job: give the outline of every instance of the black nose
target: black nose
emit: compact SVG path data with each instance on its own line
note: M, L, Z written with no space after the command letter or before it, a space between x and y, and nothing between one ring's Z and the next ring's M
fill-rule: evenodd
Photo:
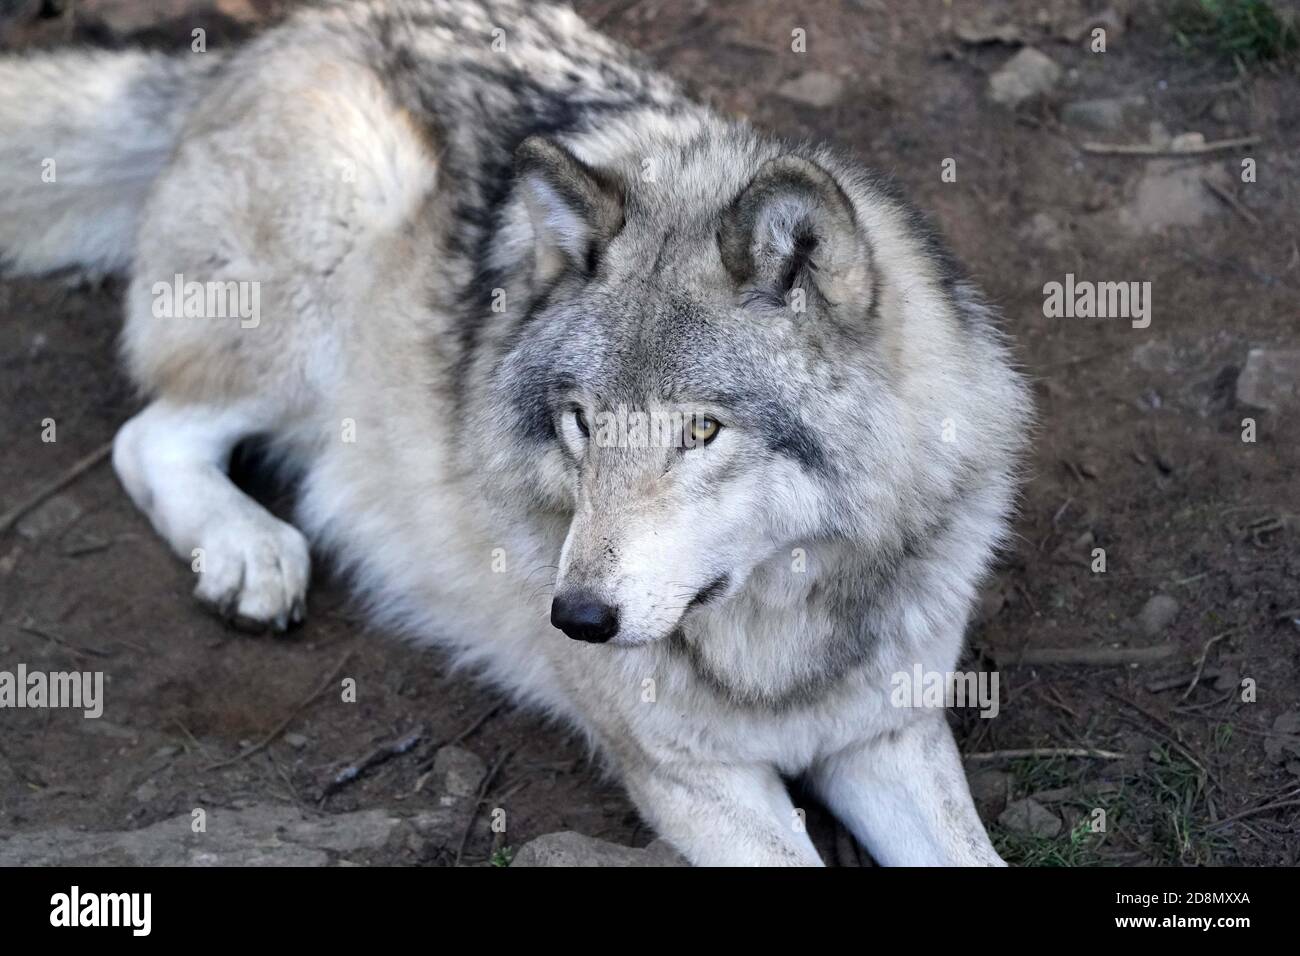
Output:
M618 611L583 590L557 596L552 602L551 623L572 639L593 643L602 643L611 639L619 631Z

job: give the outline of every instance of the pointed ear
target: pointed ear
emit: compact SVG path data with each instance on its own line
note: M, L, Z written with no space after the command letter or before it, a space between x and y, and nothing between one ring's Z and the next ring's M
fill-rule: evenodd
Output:
M622 229L624 214L624 194L622 185L615 176L590 167L556 142L535 135L525 140L515 152L517 180L533 227L538 280L547 281L566 268L575 268L590 274L602 249Z
M724 265L739 284L762 290L783 299L796 286L818 296L831 307L850 305L866 309L872 294L870 245L859 227L850 199L830 174L819 165L797 156L788 155L769 160L723 215L718 241Z

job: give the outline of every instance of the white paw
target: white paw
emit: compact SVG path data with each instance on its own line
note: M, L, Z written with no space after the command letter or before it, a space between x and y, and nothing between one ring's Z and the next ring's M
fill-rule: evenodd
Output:
M305 599L310 573L310 557L306 539L298 530L268 514L263 513L227 522L208 533L194 562L200 577L194 595L241 629L283 631L302 620L305 612Z

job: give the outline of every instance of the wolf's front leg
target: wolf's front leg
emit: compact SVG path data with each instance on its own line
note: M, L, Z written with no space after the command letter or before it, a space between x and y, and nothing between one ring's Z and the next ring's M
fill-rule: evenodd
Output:
M926 711L903 728L851 746L820 762L809 775L812 783L834 814L845 824L882 865L941 866L1005 866L994 849L973 804L960 756L943 711Z
M121 428L114 442L113 462L123 486L178 556L193 563L199 574L195 595L243 627L283 629L302 618L310 567L308 545L301 532L272 515L233 484L224 469L237 441L267 428L267 422L248 408L174 404L160 401L149 406Z
M673 761L624 769L624 778L635 804L660 834L697 866L819 866L824 865L811 842L777 772L768 766Z

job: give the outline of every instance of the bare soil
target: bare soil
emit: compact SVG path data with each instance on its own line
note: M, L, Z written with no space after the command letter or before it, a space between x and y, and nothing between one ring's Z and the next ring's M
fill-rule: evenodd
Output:
M1017 532L970 635L971 661L1000 673L1001 709L995 720L954 712L979 797L993 836L1011 861L1032 864L1295 864L1300 861L1300 727L1290 721L1300 702L1296 408L1246 408L1235 393L1250 348L1296 348L1300 313L1300 92L1294 64L1246 68L1175 42L1165 2L1121 4L1104 55L1064 36L1090 8L1073 0L955 4L941 0L753 2L585 0L578 11L673 73L709 102L783 135L831 139L896 179L935 219L994 302L1036 387L1040 423ZM110 708L99 721L62 711L0 711L0 834L67 826L103 831L138 828L200 807L289 802L326 813L377 807L404 814L433 798L416 786L436 746L455 738L495 769L484 804L508 809L508 833L494 836L483 813L469 833L462 862L478 863L541 834L566 828L636 846L652 838L629 803L566 734L447 667L443 659L366 629L327 568L319 568L306 625L286 639L253 638L227 629L191 600L192 572L171 556L101 463L0 537L0 667L105 670ZM9 508L107 442L139 405L115 360L121 285L64 279L0 281L0 511ZM187 49L196 23L216 47L282 15L290 5L272 0L179 0L158 4L88 1L57 17L58 4L24 4L0 29L8 49L79 42ZM1014 30L1065 70L1049 95L1013 111L989 100L988 79L1016 50L1016 44L963 42L978 18ZM1153 321L1044 317L1044 285L1070 274L1093 281L1150 281ZM1216 140L1254 134L1258 144L1182 159L1092 154L1082 143L1160 143L1161 129ZM1024 661L1043 648L1100 650L1164 647L1168 656L1139 663L1035 664ZM329 779L382 744L421 730L421 743L322 800ZM1064 121L1071 102L1140 95L1121 123L1099 131ZM370 862L450 864L460 848L453 842L377 852ZM1062 824L1018 833L1004 806L1031 796ZM313 692L341 663L360 691L353 706ZM1155 594L1178 602L1172 622L1143 632L1138 615ZM812 812L818 838L839 862L854 862L825 819ZM1116 757L990 756L1022 749L1104 751ZM812 72L820 106L784 84ZM1241 182L1241 159L1257 160L1257 181ZM807 53L791 51L793 29L806 30ZM57 422L57 442L41 441L43 419ZM281 507L292 489L260 488ZM1256 441L1243 442L1243 418L1256 422ZM956 182L941 177L944 159L955 158ZM1105 549L1106 572L1093 571L1095 548ZM231 759L270 736L267 747L243 759Z

